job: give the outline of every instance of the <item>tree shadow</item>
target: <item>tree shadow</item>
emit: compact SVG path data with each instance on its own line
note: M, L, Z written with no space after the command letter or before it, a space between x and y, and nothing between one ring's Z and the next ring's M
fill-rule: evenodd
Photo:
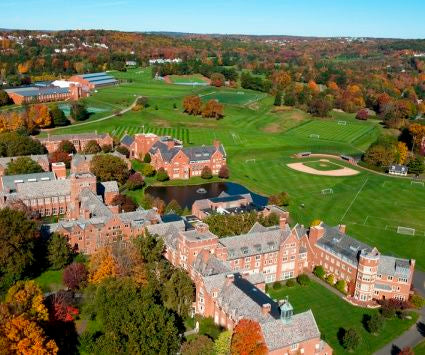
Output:
M371 318L372 317L368 314L364 314L361 322L365 330L369 332L370 331L368 325L368 323Z
M343 346L343 338L346 332L347 331L343 328L341 326L338 330L337 335L338 340L341 346Z
M417 329L420 334L425 337L425 323L421 322L418 322L417 325Z
M391 350L391 355L398 355L400 353L401 349L397 346L393 344Z

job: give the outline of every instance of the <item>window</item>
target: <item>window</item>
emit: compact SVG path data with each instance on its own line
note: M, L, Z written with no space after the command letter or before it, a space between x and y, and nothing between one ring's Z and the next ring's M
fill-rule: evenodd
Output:
M298 343L294 343L296 344L292 344L290 348L292 352L293 351L298 349Z
M392 276L388 276L388 280L393 280L393 277Z

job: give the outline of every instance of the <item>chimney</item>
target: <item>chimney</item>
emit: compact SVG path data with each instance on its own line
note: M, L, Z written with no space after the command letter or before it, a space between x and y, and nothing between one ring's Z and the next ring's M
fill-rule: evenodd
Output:
M287 219L286 216L280 216L279 221L279 225L280 229L285 229L286 223L287 223Z
M66 167L65 163L61 162L56 162L58 163L52 163L51 167L52 171L55 175L56 179L61 180L67 179L66 178Z
M325 229L320 225L316 225L318 226L314 226L310 227L309 235L309 239L312 244L314 245L317 241L319 239L324 235L325 231Z
M220 145L220 141L218 140L213 140L213 144L216 149L218 149Z
M343 234L347 233L346 232L346 225L344 224L340 224L338 230L339 228L339 232Z
M269 303L265 303L267 304L263 304L262 307L262 314L265 315L269 314L271 310L271 304Z
M204 233L208 232L209 228L207 224L205 223L200 222L195 225L195 230L200 233Z
M226 285L228 286L233 283L234 283L234 274L229 274L227 275L226 276Z

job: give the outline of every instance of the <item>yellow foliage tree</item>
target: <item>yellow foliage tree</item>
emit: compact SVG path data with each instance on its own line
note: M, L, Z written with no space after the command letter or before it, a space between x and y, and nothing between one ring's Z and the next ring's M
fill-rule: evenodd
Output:
M6 338L4 342L7 347L8 345L8 353L15 353L25 355L31 355L35 354L38 355L57 354L58 348L56 344L53 340L49 340L44 334L43 330L36 322L28 320L22 315L10 318L4 324L0 332L2 337Z
M47 105L42 104L38 104L30 107L28 114L29 118L29 121L33 123L35 125L41 128L45 128L51 126L52 121L49 112Z
M39 321L48 321L48 310L43 302L44 299L43 294L39 286L33 281L18 281L15 285L10 288L6 296L5 303L12 309L14 314L20 315L25 314L28 318Z
M425 126L418 124L414 123L416 124L411 124L409 127L409 131L413 137L415 145L418 146L420 145L425 137Z
M112 251L110 247L105 247L100 249L90 257L89 268L89 281L93 283L98 283L104 279L108 277L113 277L119 275L119 266L112 254Z
M408 149L407 145L403 142L398 142L397 147L397 151L398 163L401 164L405 164L407 160L408 156Z

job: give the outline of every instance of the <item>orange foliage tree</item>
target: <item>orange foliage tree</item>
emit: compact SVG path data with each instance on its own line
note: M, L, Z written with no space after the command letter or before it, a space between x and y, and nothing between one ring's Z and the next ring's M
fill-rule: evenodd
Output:
M225 107L216 100L210 100L203 106L202 111L202 116L205 117L220 119L224 116L223 110L224 108Z
M422 144L422 142L425 137L425 126L418 124L414 123L416 124L411 124L409 127L409 131L410 133L413 137L414 144L418 147Z
M243 319L235 326L231 342L231 355L260 355L267 354L268 350L263 337L261 329L259 323L252 320Z
M198 96L194 95L192 96L186 96L183 100L183 106L184 112L185 112L191 115L199 115L201 112L201 100Z
M112 255L112 251L110 247L104 247L95 252L90 258L89 267L89 281L93 283L99 283L104 279L108 277L114 277L118 275L118 264Z
M271 79L275 87L279 90L281 90L288 86L291 82L291 77L286 71L282 70L281 70L273 73Z
M43 104L37 104L31 106L28 112L28 116L30 121L35 125L41 128L45 128L51 126L52 122L52 120L49 111L48 106Z

